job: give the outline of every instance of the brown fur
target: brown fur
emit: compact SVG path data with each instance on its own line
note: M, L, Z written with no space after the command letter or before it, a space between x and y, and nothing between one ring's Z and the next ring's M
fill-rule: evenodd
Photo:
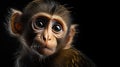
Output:
M87 58L79 51L71 46L73 39L73 38L75 35L76 31L75 29L76 25L72 25L71 22L70 12L64 6L59 4L60 3L55 2L52 0L36 0L31 2L30 2L26 8L23 11L13 10L11 17L10 16L9 27L10 31L15 37L20 38L20 40L22 43L22 47L20 51L19 50L19 55L16 62L16 67L95 67L94 63L93 63ZM64 20L60 22L64 23L62 25L65 29L64 33L66 33L64 37L61 34L61 38L59 38L55 37L54 39L57 44L56 51L52 54L48 56L45 56L41 54L29 47L34 44L35 37L39 35L41 33L35 33L33 32L37 30L35 30L31 27L32 19L33 16L42 12L46 13L46 14L51 16L55 15L61 17L62 17L62 19L58 18L56 19L60 20ZM44 34L46 35L50 34L48 33L50 32L46 33ZM41 42L40 39L37 40L40 42ZM42 43L38 43L41 45L41 44L43 45ZM50 44L53 43L52 41ZM39 36L38 38L40 38Z

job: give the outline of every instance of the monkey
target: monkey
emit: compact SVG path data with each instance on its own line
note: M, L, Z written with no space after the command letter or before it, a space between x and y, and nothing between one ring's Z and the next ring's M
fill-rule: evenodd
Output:
M76 29L75 29L77 25L76 24L72 24L72 20L70 11L63 5L53 0L34 0L28 4L22 11L14 9L11 9L11 14L9 18L8 26L9 32L12 36L16 37L21 43L20 45L20 49L18 53L18 55L15 62L15 67L96 67L96 65L80 51L76 49L76 48L72 46L73 39L76 33Z

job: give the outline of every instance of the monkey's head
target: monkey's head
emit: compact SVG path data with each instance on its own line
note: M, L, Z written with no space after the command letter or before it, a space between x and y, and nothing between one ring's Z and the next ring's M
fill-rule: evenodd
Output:
M39 54L45 56L53 55L53 54L62 49L69 49L71 46L72 40L74 36L75 32L75 26L77 25L72 25L71 22L70 12L62 5L51 0L36 0L31 2L25 7L26 8L22 11L20 11L13 9L12 10L12 14L10 18L10 22L9 24L11 33L15 36L22 39L25 44L23 44L23 46L29 48L31 50L33 50Z

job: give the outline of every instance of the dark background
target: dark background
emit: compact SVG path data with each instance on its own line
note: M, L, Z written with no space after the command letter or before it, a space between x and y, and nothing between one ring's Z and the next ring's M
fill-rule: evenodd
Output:
M62 4L67 4L67 7L73 7L70 10L72 11L72 15L74 19L73 22L79 24L79 26L76 30L80 32L76 35L75 40L75 47L80 50L91 59L95 62L98 67L104 67L106 63L105 61L107 57L107 56L104 55L108 52L104 51L107 49L105 48L107 36L105 32L108 30L105 27L106 21L102 21L107 17L104 16L106 16L105 12L106 8L105 7L103 8L104 3L103 3L99 1L92 1L74 0L57 0ZM13 67L15 59L14 55L18 48L18 46L19 42L16 39L9 36L7 31L5 29L4 23L8 22L4 19L6 18L8 14L8 10L9 8L13 8L21 10L25 7L27 3L31 1L32 0L1 0L0 3L0 67ZM103 29L104 28L106 29Z

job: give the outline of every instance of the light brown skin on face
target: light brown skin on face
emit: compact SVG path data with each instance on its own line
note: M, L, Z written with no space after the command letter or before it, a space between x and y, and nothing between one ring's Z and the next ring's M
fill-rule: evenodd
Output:
M44 13L39 13L35 15L34 15L32 19L33 19L33 22L32 23L34 24L35 23L34 20L36 20L36 18L42 17L46 17L50 19L49 22L48 21L46 25L48 25L43 29L34 28L36 27L38 26L33 27L35 26L33 25L32 24L32 29L35 31L33 32L37 34L34 40L38 42L36 43L40 43L38 44L43 48L40 49L40 53L47 56L49 55L53 55L51 54L55 53L57 46L57 38L63 38L65 35L67 31L67 28L65 23L62 19L62 18L56 15L51 16L51 15ZM58 32L55 31L51 28L54 26L52 26L54 23L54 19L56 19L60 21L62 21L57 23L61 24L62 28L62 30Z
M57 49L57 47L61 45L62 44L60 44L56 41L59 39L64 39L66 37L66 38L64 42L64 47L61 49L69 49L71 47L71 43L74 35L75 33L75 26L77 25L73 25L69 28L71 28L70 31L71 32L67 35L66 35L67 33L67 26L65 22L62 18L63 17L61 17L57 15L52 15L42 12L40 13L38 13L33 16L30 21L31 21L30 26L31 24L32 32L36 34L33 40L41 47L38 49L37 50L38 52L43 55L48 56L53 54L56 53ZM20 14L21 16L22 14L20 11L14 10L13 13L11 20L12 19L11 25L13 26L11 26L13 34L18 36L18 37L22 36L21 33L22 31L24 34L23 29L25 29L24 25L23 27L22 24L18 21L20 20L16 20L20 18ZM40 27L35 24L37 23L35 23L37 18L39 18L40 17L46 17L48 20L49 21L45 23L45 27L43 28L38 28ZM61 28L61 30L56 32L53 28L54 24L59 24ZM32 46L29 47L34 49L34 47ZM19 15L16 15L17 14Z

